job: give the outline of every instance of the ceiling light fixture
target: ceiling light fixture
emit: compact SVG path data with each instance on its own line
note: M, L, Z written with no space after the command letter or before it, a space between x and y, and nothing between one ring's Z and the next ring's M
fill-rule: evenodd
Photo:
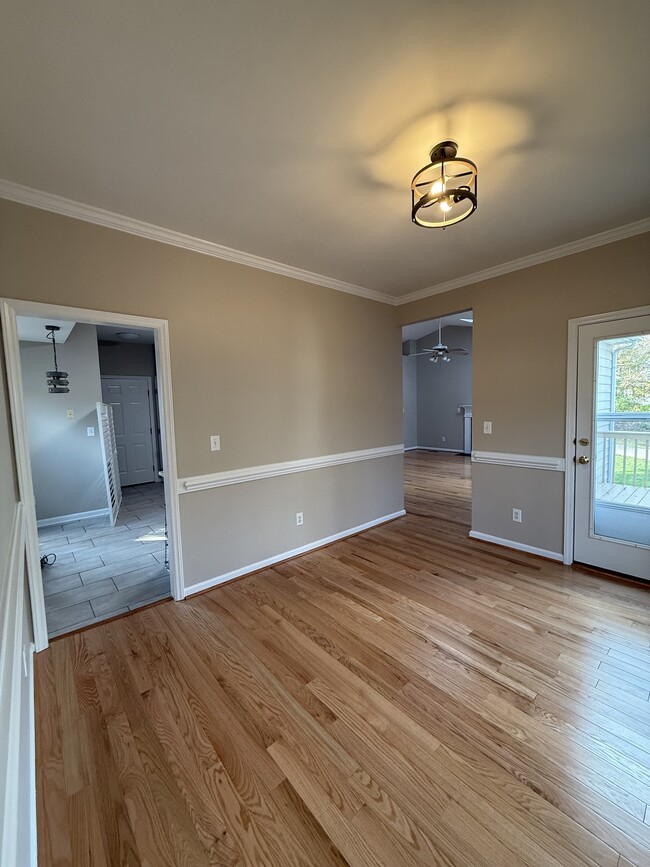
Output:
M140 334L135 332L116 332L115 336L123 340L135 341L140 339Z
M46 371L48 389L49 393L69 393L69 386L68 373L63 371L59 371L58 367L55 337L55 333L61 330L59 326L51 325L46 325L46 338L52 342L54 359L54 371Z
M455 141L441 141L430 150L430 163L418 171L411 182L412 198L412 221L420 226L431 228L445 228L469 217L477 209L477 166L471 160L457 156L458 146Z

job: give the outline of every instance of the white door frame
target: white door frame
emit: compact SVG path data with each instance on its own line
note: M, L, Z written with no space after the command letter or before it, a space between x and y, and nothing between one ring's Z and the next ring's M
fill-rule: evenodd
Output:
M572 319L568 322L567 402L566 411L565 472L564 535L563 564L570 565L574 560L575 465L574 461L577 412L578 336L580 326L602 323L610 321L626 319L650 314L650 305L637 308L615 311Z
M170 558L170 580L172 596L176 601L185 598L175 442L168 326L167 320L4 298L0 302L0 319L2 326L19 490L25 520L27 564L35 647L38 652L48 647L48 639L40 561L40 556L25 409L16 315L73 320L77 323L96 325L116 325L134 328L148 328L154 331L156 367L159 380L158 389L162 453L165 478L165 495Z
M157 430L153 431L153 425L159 421L156 411L156 407L154 401L154 384L156 377L149 375L145 375L135 374L131 375L125 374L116 375L110 374L100 374L100 380L109 379L146 379L148 383L148 398L150 417L152 425L151 434L152 448L152 452L154 464L154 471L155 477L154 482L161 481L157 473L162 469L157 440Z

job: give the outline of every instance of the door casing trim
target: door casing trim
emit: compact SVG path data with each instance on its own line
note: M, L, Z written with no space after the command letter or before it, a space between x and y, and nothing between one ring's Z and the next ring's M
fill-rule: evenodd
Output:
M566 469L565 474L563 563L568 566L574 562L574 550L575 538L574 523L575 501L575 445L577 414L578 339L579 329L582 326L632 318L639 316L650 315L650 306L609 312L571 319L568 322L567 385L565 452Z
M31 469L31 461L28 442L16 315L74 319L75 323L117 325L135 328L148 328L153 329L158 387L159 410L161 423L161 443L165 474L165 492L170 558L170 581L172 597L176 600L185 599L179 498L172 395L170 346L167 320L7 298L0 298L0 309L10 403L11 419L18 478L19 496L23 504L26 535L26 553L35 649L39 651L48 647L48 640Z

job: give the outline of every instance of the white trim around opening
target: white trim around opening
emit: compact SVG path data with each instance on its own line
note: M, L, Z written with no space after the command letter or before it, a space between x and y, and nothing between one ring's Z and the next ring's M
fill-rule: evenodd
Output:
M162 454L165 479L165 493L170 559L170 582L173 599L178 600L185 598L180 525L180 507L178 493L172 394L168 324L166 320L5 298L0 300L0 317L2 326L20 499L23 503L26 535L26 553L31 601L35 648L38 652L48 647L48 640L40 562L38 535L27 432L16 316L33 316L72 320L77 323L97 325L117 325L135 328L153 329L157 372Z

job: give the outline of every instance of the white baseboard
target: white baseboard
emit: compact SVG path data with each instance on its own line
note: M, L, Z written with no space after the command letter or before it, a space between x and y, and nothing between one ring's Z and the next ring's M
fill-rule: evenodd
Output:
M107 507L103 509L93 510L89 511L58 516L38 520L37 523L38 528L84 520L86 520L97 517L109 516L109 511Z
M197 593L271 566L324 546L349 536L355 535L363 531L403 516L407 513L403 509L396 512L379 518L355 527L347 529L339 533L320 539L298 548L286 551L262 561L257 562L185 588L186 596L190 596Z
M421 446L414 446L404 450L406 451L419 450L434 452L443 452L463 455L464 456L470 456L470 453L464 453L462 447L458 448L444 448Z
M472 530L468 533L471 538L487 542L508 548L525 552L556 561L563 562L563 554L539 548L515 541L498 537Z

